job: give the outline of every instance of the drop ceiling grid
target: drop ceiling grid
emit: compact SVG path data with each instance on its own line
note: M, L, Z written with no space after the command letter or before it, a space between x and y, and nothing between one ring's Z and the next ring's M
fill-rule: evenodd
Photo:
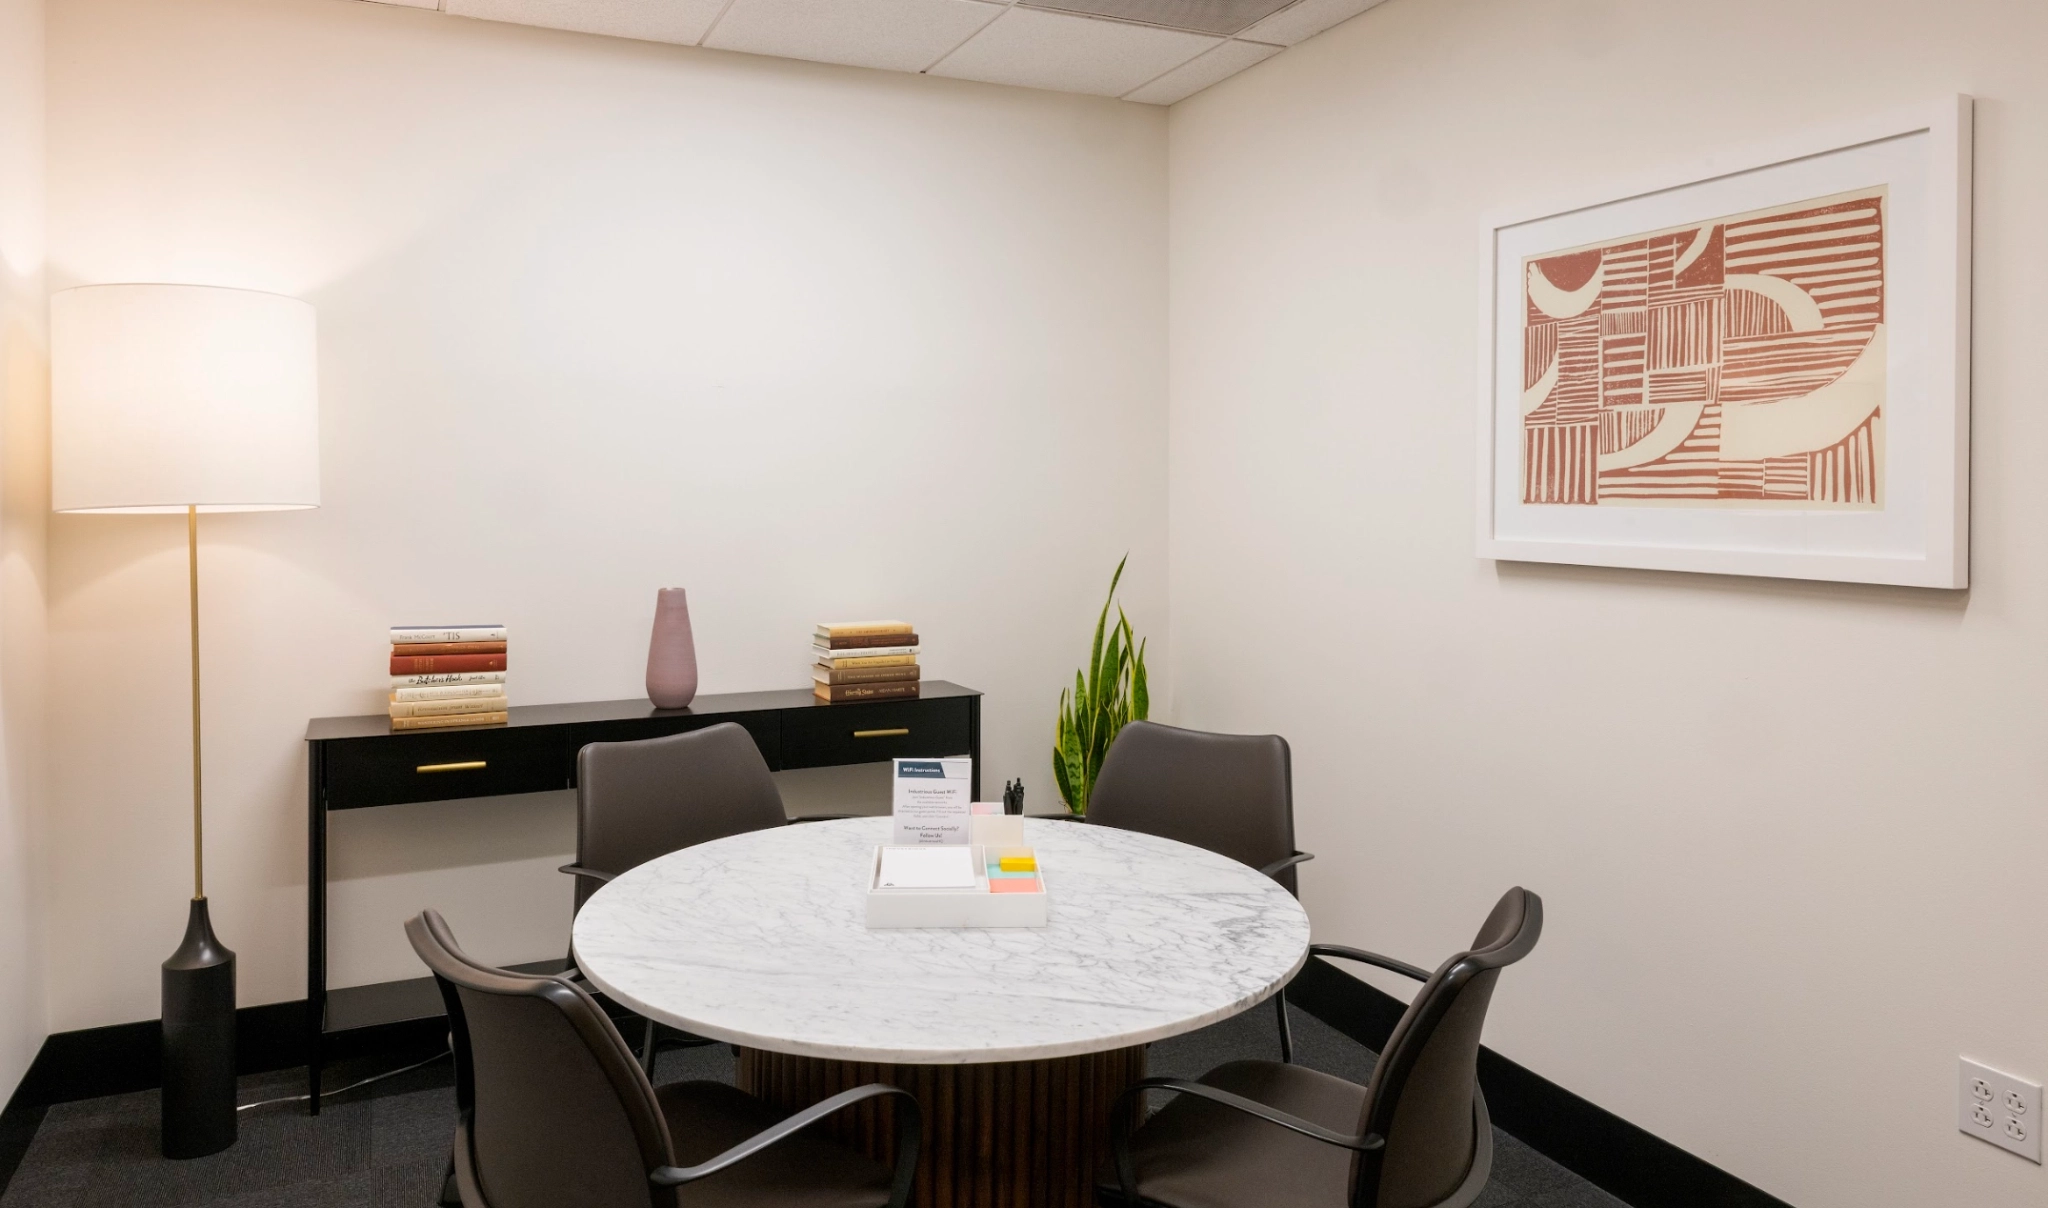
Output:
M703 47L913 73L923 72L1003 13L1003 6L978 0L862 0L857 5L846 0L732 0L701 41Z
M931 75L1119 97L1208 51L1224 40L1218 37L1050 11L1013 3L1001 15L928 70Z
M468 17L755 54L1116 97L1139 103L1170 105L1382 2L1378 0L1290 0L1254 22L1229 34L1188 30L1110 14L1076 11L1081 5L1142 4L1144 0L371 0Z

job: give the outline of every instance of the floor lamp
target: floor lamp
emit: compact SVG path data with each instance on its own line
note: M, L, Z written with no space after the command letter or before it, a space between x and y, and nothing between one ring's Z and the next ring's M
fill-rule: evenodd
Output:
M59 512L184 514L190 575L193 887L184 942L162 966L163 1077L161 1139L165 1157L195 1158L225 1149L236 1141L235 957L213 934L204 887L197 528L200 513L311 508L320 503L314 310L301 300L253 291L186 285L94 285L62 291L50 300L52 507Z

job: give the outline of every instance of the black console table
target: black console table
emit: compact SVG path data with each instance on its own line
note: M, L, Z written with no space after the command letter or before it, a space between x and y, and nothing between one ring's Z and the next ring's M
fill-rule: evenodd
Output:
M441 1003L430 978L327 990L326 961L327 814L334 810L557 790L575 787L576 755L587 743L653 738L731 721L747 728L771 770L850 765L901 757L970 754L974 761L971 790L980 799L981 746L980 693L946 681L925 681L918 699L826 704L805 689L701 696L686 710L658 710L647 699L512 707L506 724L393 732L385 715L315 719L308 724L308 923L307 1014L308 1080L313 1113L319 1110L324 1040L333 1033L441 1015Z

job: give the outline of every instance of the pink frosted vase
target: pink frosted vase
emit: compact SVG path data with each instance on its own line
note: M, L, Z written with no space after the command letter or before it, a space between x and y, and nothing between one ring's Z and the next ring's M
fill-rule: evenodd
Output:
M664 588L659 590L649 649L646 677L647 695L657 708L678 709L688 706L698 690L698 672L696 655L685 590L680 588Z

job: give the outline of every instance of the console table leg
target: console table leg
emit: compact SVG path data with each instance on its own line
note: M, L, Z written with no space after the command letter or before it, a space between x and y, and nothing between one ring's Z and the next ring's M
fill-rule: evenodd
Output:
M327 813L323 797L324 753L320 743L308 744L308 755L307 982L305 1037L309 1115L320 1113L324 1031L327 840Z
M797 1111L845 1089L877 1081L900 1086L918 1096L925 1132L913 1201L923 1208L1092 1208L1097 1180L1109 1172L1110 1113L1119 1094L1145 1075L1143 1046L1043 1061L929 1066L844 1062L740 1048L738 1070L739 1087L786 1111ZM893 1115L885 1103L868 1102L841 1113L822 1126L839 1139L887 1163L893 1156Z

